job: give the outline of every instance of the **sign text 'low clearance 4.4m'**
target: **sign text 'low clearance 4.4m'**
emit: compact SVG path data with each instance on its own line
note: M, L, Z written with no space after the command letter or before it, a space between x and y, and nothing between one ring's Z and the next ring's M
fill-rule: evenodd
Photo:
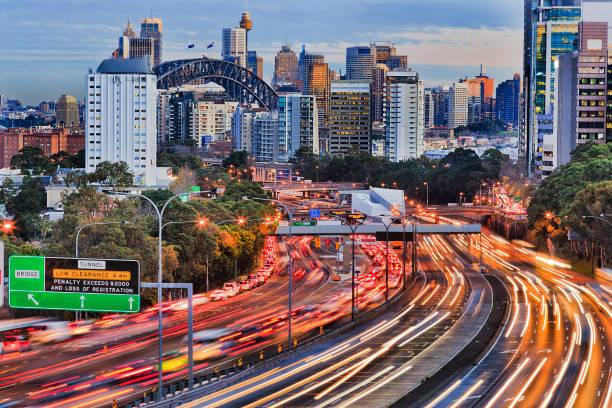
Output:
M11 256L9 260L9 306L15 308L74 310L120 312L137 312L140 308L139 284L140 270L138 260L111 260L43 257L37 256Z

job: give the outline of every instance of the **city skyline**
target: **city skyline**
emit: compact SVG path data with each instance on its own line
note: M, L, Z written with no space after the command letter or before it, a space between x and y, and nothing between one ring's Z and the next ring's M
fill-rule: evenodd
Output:
M256 50L264 59L264 80L271 82L275 54L285 42L285 33L296 54L304 43L311 52L324 54L332 69L345 71L344 61L347 47L367 44L371 41L391 41L395 43L399 54L408 55L408 65L422 74L426 86L449 85L460 77L477 75L480 64L485 64L488 73L497 83L510 78L514 72L520 72L522 39L521 5L509 0L502 0L494 5L475 0L459 5L447 0L436 0L423 4L412 1L352 1L349 9L344 0L325 3L326 9L302 4L278 5L264 0L248 3L254 28L249 35L249 49ZM78 2L64 1L61 7L46 5L28 9L27 18L22 17L27 5L0 1L4 12L0 19L6 41L0 52L0 91L9 97L22 99L25 104L36 104L42 100L54 100L64 93L74 94L79 100L83 99L83 73L99 64L102 59L109 58L129 18L135 26L145 17L161 18L164 22L164 60L197 57L206 52L205 46L214 40L216 46L206 55L220 57L221 28L238 25L245 4L240 0L229 5L216 1L208 1L204 4L188 1L177 8L154 0L138 6L82 4ZM300 15L300 21L285 19L289 15ZM193 49L186 49L192 43L197 44ZM86 16L77 20L72 15ZM19 26L10 23L20 20ZM468 8L470 13L460 12Z

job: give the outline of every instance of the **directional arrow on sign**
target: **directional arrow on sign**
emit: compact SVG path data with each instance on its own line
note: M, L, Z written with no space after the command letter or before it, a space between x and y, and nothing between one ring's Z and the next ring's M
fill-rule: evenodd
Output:
M33 294L28 294L28 300L31 300L34 304L38 306L39 304L39 302L35 300Z
M132 310L132 307L134 299L131 297L128 299L128 301L130 304L130 310Z
M81 301L81 308L84 308L84 304L85 296L83 295L82 294L80 298L79 298Z

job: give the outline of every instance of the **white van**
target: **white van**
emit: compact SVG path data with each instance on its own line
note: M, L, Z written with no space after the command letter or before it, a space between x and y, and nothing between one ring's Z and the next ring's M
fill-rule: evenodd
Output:
M29 333L31 342L44 343L42 344L51 343L55 343L66 340L71 339L71 329L69 326L69 322L63 321L55 321L51 322L47 322L42 324L34 325Z

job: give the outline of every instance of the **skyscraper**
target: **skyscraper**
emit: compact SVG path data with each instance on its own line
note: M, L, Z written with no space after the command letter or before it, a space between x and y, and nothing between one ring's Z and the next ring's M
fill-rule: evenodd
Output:
M329 153L334 154L345 154L350 150L355 149L366 152L370 152L370 133L371 129L370 116L370 80L341 80L331 82L330 95L330 130Z
M159 65L162 61L162 19L150 18L145 18L141 20L140 38L150 38L154 39L154 43L153 62L154 66Z
M156 185L156 159L157 139L156 128L157 78L151 71L149 58L140 59L109 59L102 62L95 73L89 73L86 78L87 85L85 110L86 148L85 158L87 172L93 172L98 164L104 161L114 162L125 161L135 176L135 183L147 186Z
M275 88L284 83L291 83L298 86L299 77L298 62L296 54L291 49L289 45L283 45L280 51L276 54L273 81L273 85Z
M155 49L156 39L153 37L137 37L130 22L128 21L126 28L124 31L123 36L119 37L119 46L113 53L113 59L139 59L145 57L149 58L152 66L155 60Z
M302 93L306 95L315 95L319 117L319 125L324 126L328 124L330 104L329 100L330 96L330 72L328 64L324 60L324 56L320 54L312 54L306 53L304 49L300 55L301 64L300 67L300 75L302 83Z
M247 68L257 76L263 79L263 58L257 55L257 51L247 51Z
M304 48L300 54L299 65L299 78L301 82L302 86L301 88L304 92L308 92L308 89L312 86L310 85L311 75L311 66L315 63L324 63L324 55L320 54L315 54L307 53Z
M424 129L426 130L430 128L435 126L435 105L432 90L424 90L423 103L423 107L424 117L423 121Z
M250 14L249 12L245 10L242 14L241 20L239 24L239 26L245 30L246 31L245 38L245 42L247 50L248 50L248 34L249 32L252 28L252 22L250 18Z
M56 113L56 126L61 127L70 128L78 126L80 122L79 117L79 112L78 105L77 101L75 97L71 95L61 95L58 102Z
M233 27L222 29L222 56L223 60L233 62L247 69L247 57L246 34L245 28Z
M449 92L448 122L448 126L453 129L459 126L466 126L468 123L468 112L469 88L467 84L463 83L454 83Z
M466 78L459 81L468 84L469 111L468 116L468 120L470 123L493 119L492 105L494 86L494 80L486 75L483 65L481 65L481 70L479 75L474 78Z
M385 85L386 75L389 70L385 64L378 62L372 72L372 106L371 110L372 116L372 122L380 122L383 118L383 106L385 91Z
M277 157L279 162L287 162L289 158L293 157L299 148L304 147L314 154L319 154L319 131L317 106L315 96L309 95L303 95L299 93L280 93L278 103L278 140L277 144L279 151Z
M378 64L387 64L389 57L396 55L396 49L394 44L390 42L371 42L369 46L375 48L376 61L374 61Z
M387 57L387 61L386 64L390 71L399 70L399 71L406 70L408 67L407 60L407 56L398 55L392 56L394 55Z
M537 115L551 116L552 104L554 100L554 82L555 62L560 55L576 51L578 42L578 24L581 18L581 0L525 0L524 55L524 75L525 81L521 133L519 139L519 158L532 174L534 169L538 166L535 162L535 154L538 148Z
M360 46L350 47L346 49L346 78L350 80L371 80L372 76L372 71L376 63L376 48L371 45L369 46Z
M499 84L496 89L495 118L503 120L508 123L513 125L514 129L518 126L519 120L519 105L521 90L521 81L520 74L515 74L513 79L507 80Z
M283 152L279 152L278 145L278 127L279 123L278 116L278 112L257 112L253 118L252 123L252 131L251 135L252 151L255 161L262 162L274 162L278 161L279 154L286 154Z
M424 133L424 85L419 79L418 74L412 70L402 72L389 72L387 75L385 91L385 151L388 159L395 162L418 158L424 152L424 143L423 139Z

